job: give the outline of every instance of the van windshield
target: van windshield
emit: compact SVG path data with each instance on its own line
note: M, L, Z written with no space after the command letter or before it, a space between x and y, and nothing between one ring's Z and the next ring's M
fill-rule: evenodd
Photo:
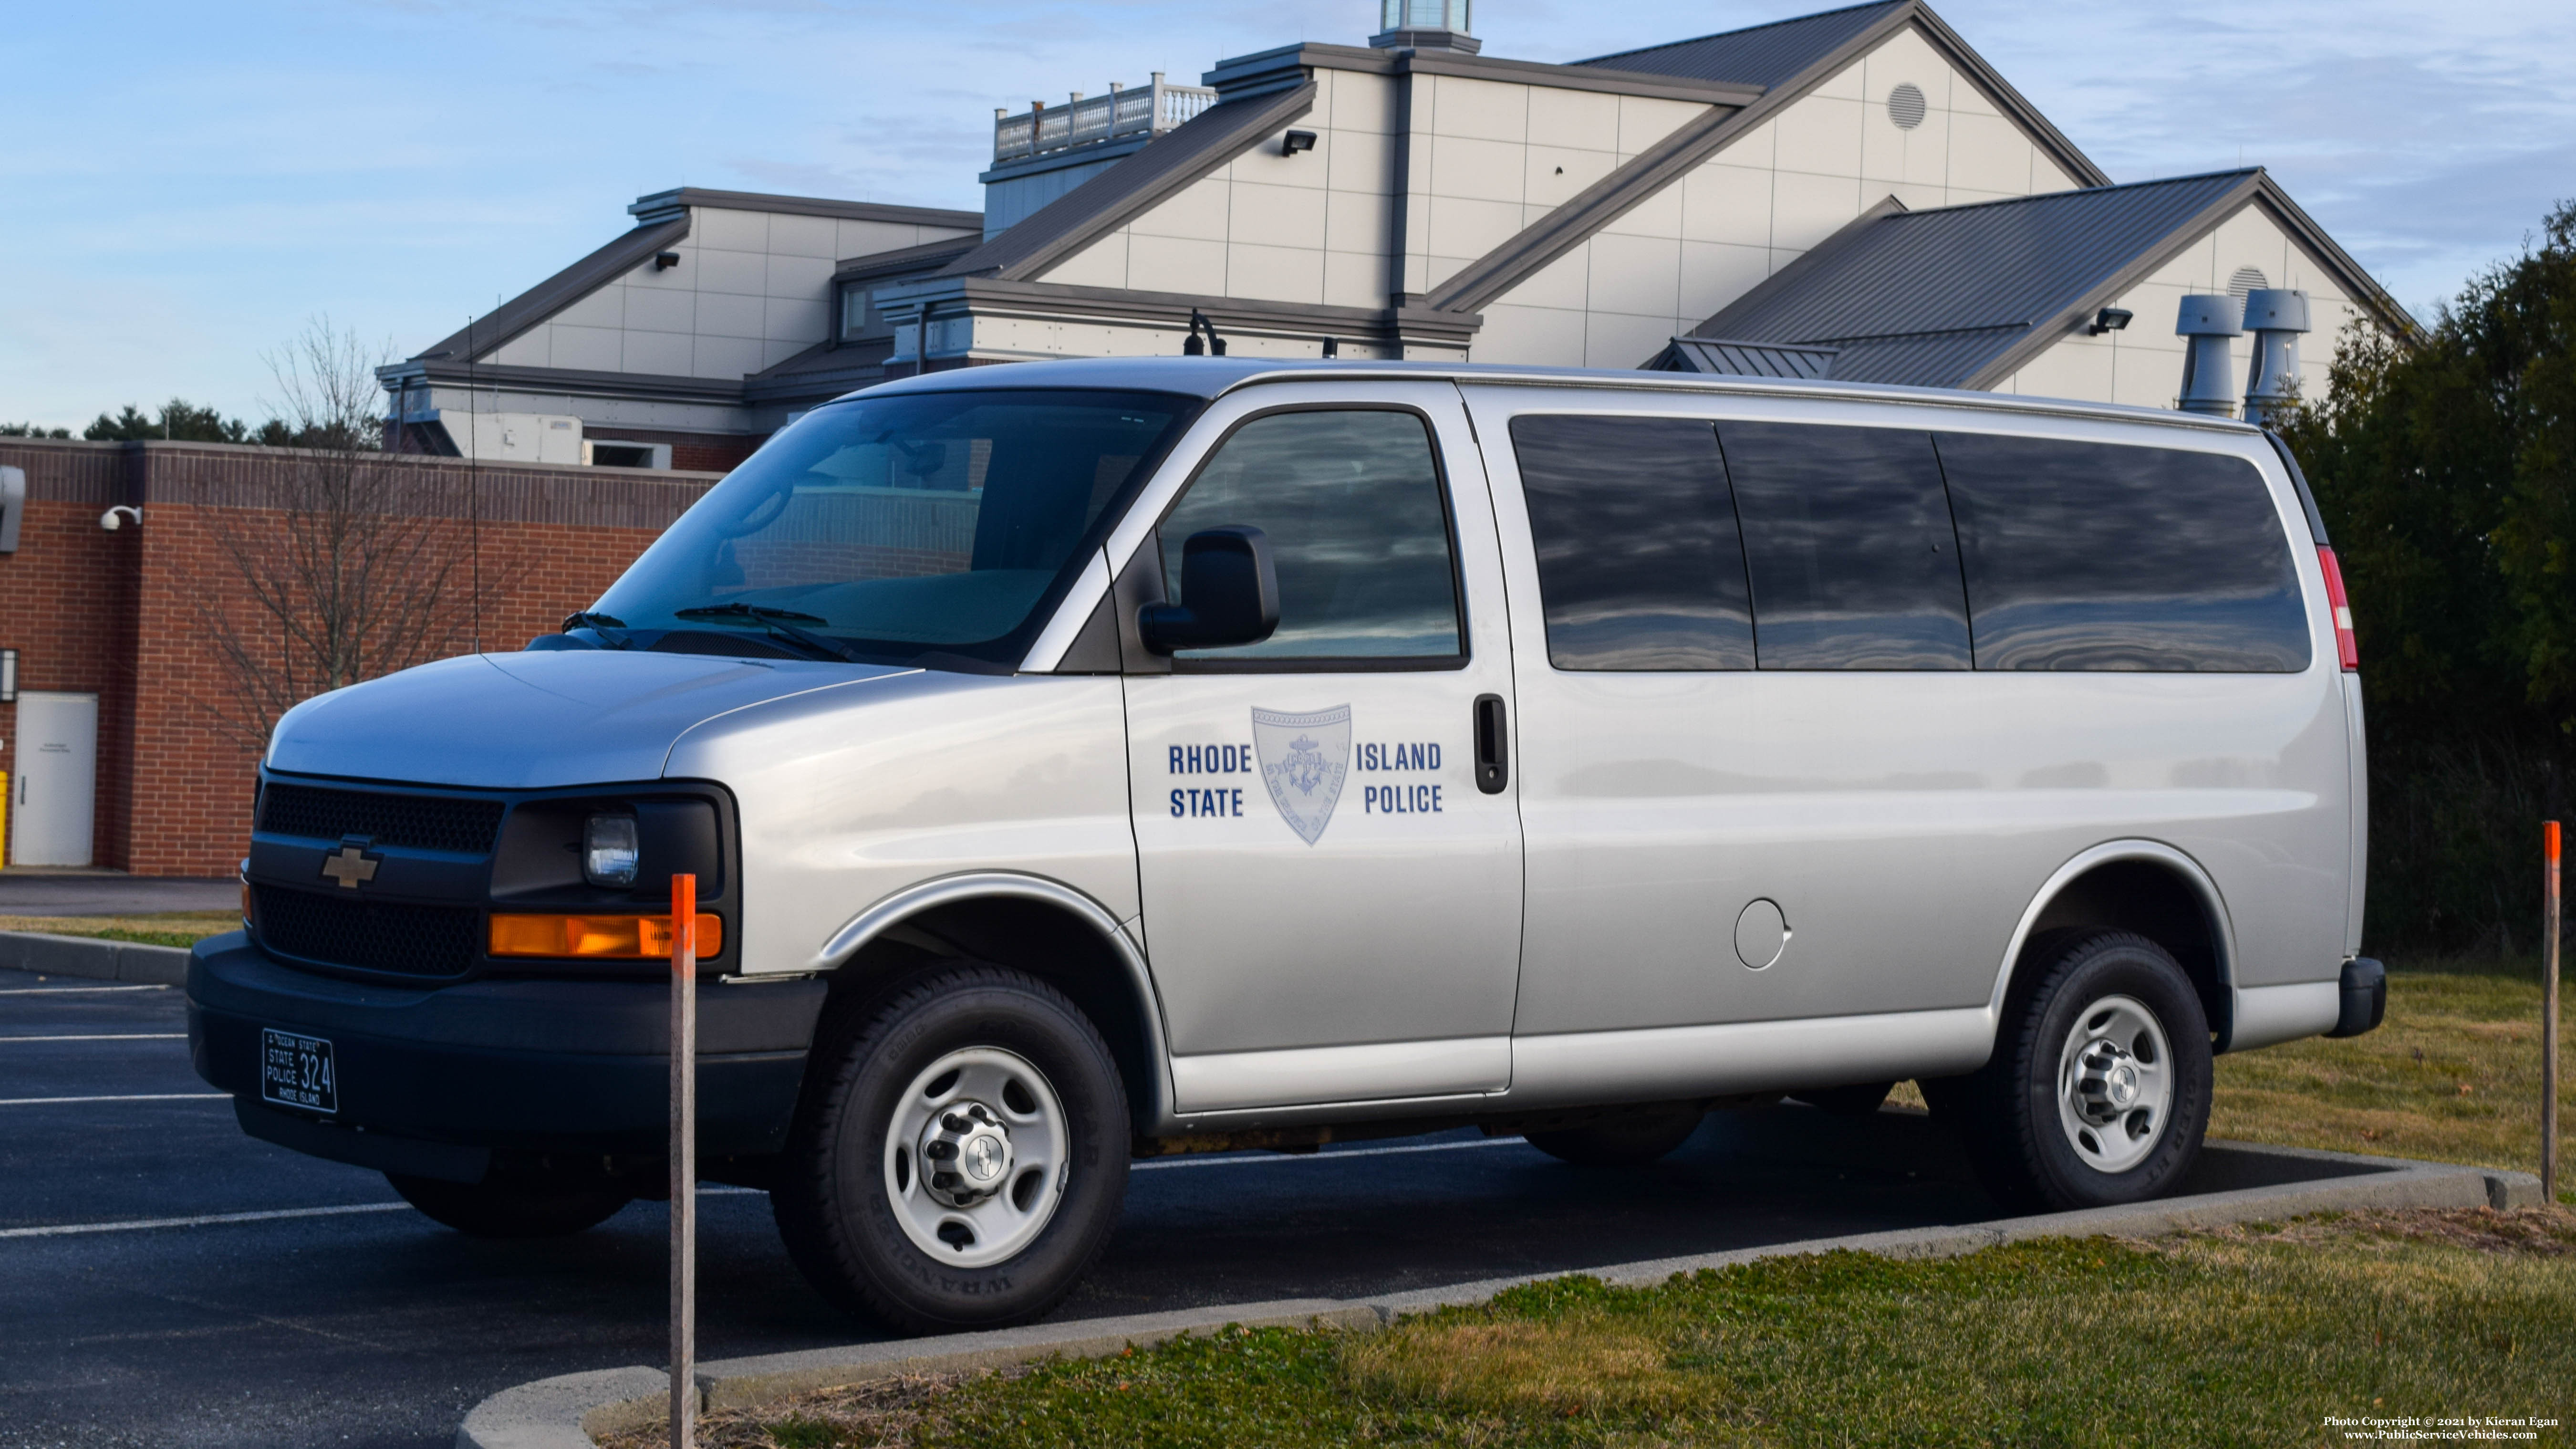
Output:
M1108 517L1201 404L1197 398L1165 394L1033 389L899 394L827 404L789 426L688 510L598 601L588 622L620 629L628 647L908 663L940 663L939 654L1004 666L1016 663L1069 572L1097 541Z

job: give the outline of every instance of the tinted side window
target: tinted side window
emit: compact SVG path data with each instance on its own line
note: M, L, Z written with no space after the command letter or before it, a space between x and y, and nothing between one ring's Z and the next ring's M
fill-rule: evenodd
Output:
M1511 421L1511 433L1533 531L1550 662L1562 670L1740 670L1754 667L1754 643L1737 518L1711 423L1692 420L1569 416L1522 416Z
M1936 457L1928 434L1895 429L1727 422L1717 428L1743 526L1760 669L1967 669L1972 661L1954 531Z
M1979 669L2298 672L2310 662L2309 628L2282 522L2260 473L2243 459L2171 449L1946 433L1937 440L1957 513Z
M1415 413L1382 410L1285 412L1247 422L1221 446L1159 528L1167 590L1180 603L1182 549L1190 533L1222 525L1254 524L1269 536L1281 592L1281 625L1270 639L1247 647L1182 652L1180 659L1454 658L1464 654L1447 515L1427 427Z

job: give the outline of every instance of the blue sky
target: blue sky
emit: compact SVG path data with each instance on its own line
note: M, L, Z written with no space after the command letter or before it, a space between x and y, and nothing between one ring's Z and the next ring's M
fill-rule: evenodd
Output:
M976 0L976 4L643 0L342 0L252 4L13 6L0 45L0 419L77 427L101 409L181 395L256 418L270 387L261 357L322 313L397 354L414 351L618 233L635 195L681 184L975 208L993 107L1143 81L1154 68L1189 81L1219 58L1304 39L1358 43L1375 27L1375 0L1225 6L1134 0ZM2163 0L2152 7L2077 0L1946 0L1937 11L2119 181L2262 163L2402 300L2420 311L2520 244L2554 201L2576 194L2576 8L2563 0L2434 5L2372 0ZM1476 26L1494 55L1563 61L1827 8L1797 0L1480 1Z

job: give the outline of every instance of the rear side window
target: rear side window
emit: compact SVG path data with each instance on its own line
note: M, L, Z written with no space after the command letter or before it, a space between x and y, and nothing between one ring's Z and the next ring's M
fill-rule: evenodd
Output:
M1735 511L1712 425L1705 420L1523 415L1512 420L1511 433L1532 526L1550 662L1558 669L1587 671L1746 670L1756 664L1748 591Z
M2281 519L2260 472L2244 459L2174 449L1945 433L1937 444L1955 506L1979 669L2299 672L2310 663L2309 627Z
M1963 670L1971 667L1970 641L1954 529L1930 435L1907 430L1791 424L1725 422L1717 427L1743 530L1760 664L1763 670Z
M1392 410L1280 412L1245 423L1223 443L1158 528L1168 596L1181 603L1182 554L1189 534L1222 525L1256 525L1268 535L1280 588L1281 623L1269 640L1237 648L1183 651L1178 660L1377 660L1456 661L1464 652L1448 516L1428 428L1418 414Z

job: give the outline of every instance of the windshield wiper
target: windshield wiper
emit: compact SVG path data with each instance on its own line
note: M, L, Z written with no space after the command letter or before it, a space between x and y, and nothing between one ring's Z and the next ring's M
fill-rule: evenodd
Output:
M693 607L674 611L674 617L692 619L735 617L753 617L772 620L786 620L804 623L824 623L829 621L819 616L790 610L735 601L720 605Z
M837 642L801 628L787 620L828 622L818 616L764 606L746 604L737 601L723 605L697 607L673 611L676 618L756 623L771 635L801 646L813 657L839 662L860 662L856 652Z

